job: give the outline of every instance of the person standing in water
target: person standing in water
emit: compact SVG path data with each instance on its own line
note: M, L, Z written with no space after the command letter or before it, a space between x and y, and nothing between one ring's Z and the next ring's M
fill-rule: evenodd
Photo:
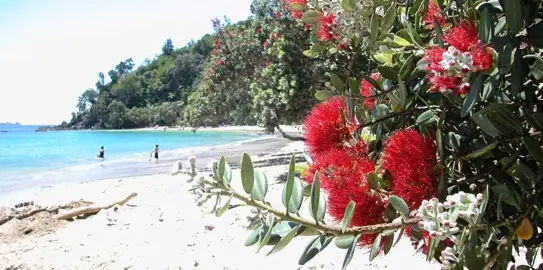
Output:
M156 161L157 160L158 162L159 156L159 146L157 143L153 149L151 153L151 157L153 157L153 154Z
M104 147L105 146L101 146L99 153L97 156L98 158L105 159L104 154L105 156L105 151L106 151Z

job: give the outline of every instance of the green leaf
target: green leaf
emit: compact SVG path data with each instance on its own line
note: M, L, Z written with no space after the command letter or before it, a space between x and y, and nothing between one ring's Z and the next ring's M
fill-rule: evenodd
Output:
M530 67L530 71L528 75L532 77L536 80L539 81L543 79L543 59L536 55L526 55L522 58L526 59L530 59L534 60L532 65Z
M380 66L377 68L382 77L383 77L390 80L395 80L397 79L397 75L398 73L394 68L386 66Z
M321 90L316 92L315 97L317 100L322 102L325 101L334 96L334 93L332 91L328 90Z
M291 229L287 234L282 237L281 238L279 241L266 256L267 256L280 251L286 247L296 235L301 225L297 225L297 226Z
M259 235L261 231L262 227L258 227L257 229L253 230L249 236L246 240L244 244L244 246L248 247L253 245L257 243L259 238Z
M225 164L226 162L224 156L221 156L221 157L218 164L217 177L222 183L225 170Z
M344 88L344 84L340 77L336 74L334 73L330 73L330 82L334 88L338 91L342 92Z
M286 201L287 199L286 192L287 194L287 186L285 185L283 189L282 196L282 200L283 204L287 209L288 213L297 213L302 205L304 188L303 183L299 178L295 177L293 181L292 182L292 190L291 195L288 200L288 205Z
M317 24L319 20L320 16L320 12L319 12L315 10L308 10L310 11L306 11L302 16L302 21L308 24Z
M355 202L351 200L348 204L345 210L343 219L342 228L342 233L346 231L346 230L350 225L350 223L352 219L356 205L356 203Z
M392 53L378 53L380 54L375 54L371 56L376 60L374 61L376 61L381 63L385 65L392 65L392 61L393 55Z
M253 186L254 180L254 169L252 161L250 157L247 153L243 153L242 159L241 162L241 175L242 183L244 190L247 194L251 194Z
M506 185L502 184L498 185L492 186L492 190L497 197L501 196L501 200L506 203L510 205L514 206L518 208L518 203L515 198L511 194L509 190Z
M469 93L466 98L462 107L461 113L461 117L463 117L467 116L476 103L479 101L481 92L483 87L484 75L481 73L479 73L472 84L471 83L471 88Z
M435 122L435 119L433 118L434 114L432 110L429 109L418 116L416 120L416 124L423 125L425 125L430 124Z
M494 142L494 143L488 145L482 148L472 152L464 157L467 159L475 159L485 155L486 154L495 148L498 144L498 142Z
M392 4L388 9L381 24L381 29L383 33L388 33L393 25L396 18L396 8L394 4Z
M370 27L370 34L369 38L368 45L369 48L373 48L377 39L378 35L379 28L378 15L374 14L371 16Z
M379 233L373 243L372 247L370 251L370 255L369 260L370 262L375 258L377 257L380 247L380 246L382 235L380 234Z
M292 154L289 166L289 170L288 172L286 184L284 185L283 192L283 196L282 201L283 199L283 205L288 209L292 195L294 187L295 177L295 154Z
M268 243L271 237L275 220L275 215L271 215L267 217L269 217L268 224L268 229L265 234L264 237L261 238L257 249L257 253L259 252L262 247Z
M510 31L513 36L517 34L522 30L523 26L524 19L523 12L523 6L521 1L504 1L504 5L503 8L505 12L506 18Z
M393 234L391 235L383 236L381 240L383 243L383 247L384 255L388 254L388 253L391 249L393 245L394 240L394 236Z
M479 214L477 218L477 223L481 221L483 216L484 216L489 199L489 185L487 185L485 191L483 195L483 200L480 205L479 208Z
M483 112L478 112L474 114L473 114L472 118L475 123L481 128L481 130L487 134L492 137L496 137L500 135L498 131L494 126L482 113Z
M219 163L218 170L218 178L221 179L222 183L225 185L229 185L231 181L232 177L231 167L229 165L225 160L224 156L221 156Z
M538 162L543 163L543 151L540 144L534 139L533 138L528 136L524 136L523 139L525 146L529 152L532 157Z
M218 210L217 209L216 216L219 217L223 215L221 214L224 214L228 209L230 205L231 200L234 194L232 193L226 203Z
M398 243L402 238L404 233L405 227L403 227L399 230L401 231L399 232L395 242L394 242L393 246L397 245Z
M539 48L543 48L543 21L541 21L533 25L527 29L527 36L532 45L533 45Z
M405 109L407 101L407 91L405 85L403 81L399 79L398 82L399 87L398 94L400 101L400 109L403 110Z
M348 12L353 12L357 10L357 7L356 0L342 0L342 3L341 3L344 10Z
M490 76L488 82L484 85L483 89L482 100L485 101L487 100L490 95L494 90L498 90L499 85L501 81L501 77L500 75L496 75L494 76Z
M360 234L354 238L354 239L348 249L343 262L342 270L345 270L352 259L356 250L356 246L359 240L362 235Z
M533 127L541 131L543 131L543 112L539 111L540 112L531 113L533 112L525 112L526 116L526 118Z
M436 34L436 38L437 42L438 43L440 47L444 48L443 33L440 25L435 16L433 18L433 23Z
M303 51L303 55L308 57L313 58L317 57L319 54L320 53L315 51L312 49L308 49L310 50L305 50Z
M303 252L298 262L299 265L303 265L313 258L320 252L326 248L333 238L334 237L328 237L325 235L321 234L321 235L312 240L306 247Z
M372 189L376 190L380 188L380 179L378 175L374 172L369 172L367 176L367 181L371 189Z
M479 35L479 39L486 43L490 42L492 40L493 36L493 30L492 16L490 12L491 5L481 9L480 12L479 25L478 29Z
M406 217L410 216L409 215L409 208L405 201L401 198L395 195L391 195L389 199L391 204L398 212L403 214Z
M502 134L506 136L514 136L522 133L523 129L522 124L519 118L505 105L501 103L493 103L486 107L482 110L486 117L498 131Z
M507 173L516 180L519 185L523 183L532 187L534 186L537 178L536 174L532 170L532 169L520 160L516 159L514 163L508 168L504 168ZM506 165L510 163L511 159L516 157L505 157L499 160L503 168Z
M415 57L412 53L403 64L399 72L399 78L400 80L404 80L408 75L410 75L415 65Z
M335 246L341 249L348 249L351 245L355 238L355 236L353 235L341 235L335 238Z
M516 96L522 91L525 78L528 72L528 68L522 56L521 51L517 48L514 53L514 61L513 63L514 67L511 71L511 93L515 96ZM512 2L516 2L518 1L514 1Z
M265 174L259 170L255 170L254 179L255 180L251 194L252 199L255 200L260 200L260 201L264 199L267 193L268 187L268 182Z
M327 205L326 199L325 198L323 194L319 194L318 204L316 208L317 212L316 211L316 215L313 215L313 203L311 199L308 203L308 206L311 212L313 218L317 221L321 221L323 220L326 213Z
M320 181L319 174L315 173L311 189L311 194L309 204L308 204L310 212L312 216L316 221L320 221L323 219L326 212L326 202L324 198L320 193Z
M513 47L509 41L502 46L496 49L500 49L498 59L498 67L500 74L504 75L509 73L511 69L511 67L513 63L512 58L513 60Z
M438 246L439 246L440 240L436 237L435 237L431 239L431 241L428 254L427 257L427 261L431 261L431 260L434 256Z
M296 2L294 2L289 6L294 10L299 11L303 11L307 9L306 5L303 5Z

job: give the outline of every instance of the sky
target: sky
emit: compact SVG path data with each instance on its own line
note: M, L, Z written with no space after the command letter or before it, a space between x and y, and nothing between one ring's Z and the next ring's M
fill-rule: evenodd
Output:
M161 48L167 38L171 38L176 48L182 47L192 39L196 40L212 30L211 18L227 16L234 22L246 18L250 12L250 0L208 0L204 1L176 0L94 0L90 1L58 0L1 0L0 5L0 122L18 122L22 124L51 125L71 120L71 112L76 110L77 98L85 89L94 88L99 72L106 74L120 62L131 57L138 67L146 58L152 59L161 52Z

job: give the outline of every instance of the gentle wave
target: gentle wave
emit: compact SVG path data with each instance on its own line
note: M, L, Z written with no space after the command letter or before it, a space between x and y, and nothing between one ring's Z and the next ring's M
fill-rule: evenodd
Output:
M5 179L0 180L0 190L7 191L21 187L36 184L47 184L62 179L66 181L74 181L65 178L85 176L85 180L93 178L89 175L96 175L101 174L100 178L110 178L113 176L103 176L118 170L125 170L138 169L142 170L146 167L154 165L150 161L150 151L148 152L137 152L109 159L107 155L105 160L82 158L70 160L73 165L68 165L59 163L57 169L33 170L18 170L8 174L4 173ZM239 141L219 145L182 147L176 149L161 151L160 156L161 160L172 159L177 159L181 160L185 163L188 157L194 154L230 148L250 143L254 143L280 137L280 135L259 135L259 136Z

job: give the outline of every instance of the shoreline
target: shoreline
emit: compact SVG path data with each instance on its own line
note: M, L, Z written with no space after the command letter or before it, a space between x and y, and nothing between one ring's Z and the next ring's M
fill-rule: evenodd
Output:
M31 221L25 220L11 220L0 227L0 265L18 266L22 269L225 269L254 269L255 264L264 270L281 269L341 269L346 250L340 249L332 244L304 266L297 266L298 259L307 243L315 236L301 236L294 238L284 250L270 256L265 256L273 246L264 246L259 254L255 254L256 246L245 247L244 242L251 232L246 228L247 222L246 217L251 214L251 207L240 207L228 210L219 218L209 212L215 200L211 200L203 207L197 207L194 195L188 192L193 183L186 183L187 176L182 175L170 176L164 173L158 175L106 180L47 188L26 193L10 199L1 198L0 203L16 203L31 200L43 206L61 204L80 199L88 200L98 203L107 203L121 199L134 191L139 195L126 205L115 210L103 210L94 216L69 222L54 220L45 215L36 217L34 231L27 234L21 233ZM440 269L439 265L426 262L424 256L416 253L412 248L409 239L404 237L386 257L379 257L370 263L364 250L357 251L348 269L401 269L407 264L419 269ZM288 164L257 168L265 173L269 184L266 200L275 208L282 209L281 196ZM273 153L299 151L305 148L302 142L290 142L274 149ZM239 191L243 191L239 169L233 169L232 187ZM302 216L309 217L307 201L300 208ZM196 156L197 164L201 162L202 157ZM253 160L257 159L256 155L251 155ZM231 204L240 203L234 199ZM198 169L206 168L197 165Z
M148 161L148 156L142 152L129 153L120 158L110 159L100 162L86 162L58 167L53 170L46 170L32 169L23 171L19 174L10 171L11 178L6 178L0 186L0 194L35 188L71 182L81 182L96 181L113 178L141 176L166 173L176 161L180 159L184 160L188 155L200 155L203 151L205 160L200 162L208 162L214 158L218 159L223 154L231 160L237 156L241 157L242 153L247 150L250 154L260 155L264 152L272 152L278 146L284 145L279 141L289 142L278 133L272 134L254 133L260 128L256 126L233 126L207 129L202 131L233 133L244 132L255 134L249 138L233 142L198 146L180 147L162 152L158 163ZM289 134L297 135L294 127L285 126ZM111 130L105 132L122 132L135 130ZM149 131L144 129L134 131ZM201 166L206 166L207 164L197 164ZM176 129L171 132L178 132Z
M59 169L58 171L37 172L32 175L40 175L40 177L18 182L14 182L8 181L8 184L0 188L0 202L3 197L9 196L10 193L22 193L43 188L48 188L63 185L68 185L112 179L129 178L144 176L157 175L168 173L171 169L172 165L181 160L184 168L188 167L187 156L198 156L197 165L200 168L205 168L210 161L224 155L228 162L233 163L238 163L243 153L246 152L252 156L257 156L274 152L278 149L287 145L290 141L284 138L280 135L258 135L253 138L224 144L180 148L163 152L159 161L148 161L147 156L144 158L137 157L138 161L131 158L110 161L106 163L94 163L89 165L73 166Z

